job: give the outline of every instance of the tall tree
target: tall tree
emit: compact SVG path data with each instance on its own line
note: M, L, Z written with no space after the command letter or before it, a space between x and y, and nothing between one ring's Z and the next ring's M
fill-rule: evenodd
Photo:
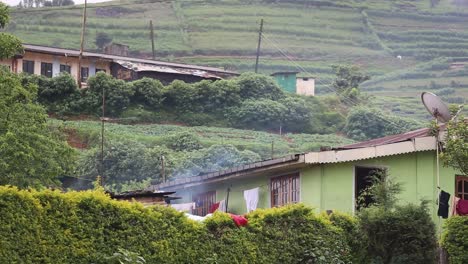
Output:
M105 45L110 44L108 43L112 42L112 39L107 33L103 32L98 32L96 35L95 43L97 47L101 50L103 49Z
M74 151L60 137L58 133L51 130L47 125L47 116L44 108L36 102L37 92L37 87L33 85L22 86L20 78L4 69L0 69L0 158L0 185L15 185L22 188L33 187L38 187L58 184L57 177L64 175L72 169L74 162Z
M450 121L447 126L447 132L445 140L445 146L443 151L441 155L441 158L445 166L449 166L459 171L464 175L468 175L468 123L462 117L458 121L456 120Z
M23 50L22 45L20 40L14 36L8 33L0 32L0 59L10 58L16 54L21 53ZM8 6L0 2L0 29L5 28L9 21L9 11Z
M354 65L336 65L332 67L336 75L336 79L334 81L332 85L340 99L347 104L354 104L359 102L361 97L359 86L362 83L370 79L370 76L366 75L361 72L359 67Z

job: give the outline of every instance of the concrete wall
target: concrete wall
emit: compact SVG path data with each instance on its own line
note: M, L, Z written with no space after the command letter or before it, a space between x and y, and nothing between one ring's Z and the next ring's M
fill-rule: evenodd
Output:
M389 173L394 180L403 184L403 190L400 196L400 203L418 203L422 200L428 200L433 219L437 224L437 191L436 162L435 151L426 151L352 162L316 165L309 166L300 170L301 193L300 202L316 208L317 212L329 210L336 210L353 214L355 210L355 166L383 167L388 168ZM216 201L225 199L227 187L231 188L229 200L229 211L238 214L246 213L246 208L243 196L243 190L260 187L259 208L270 208L270 201L269 178L294 172L294 170L234 179L214 184L207 184L203 186L178 190L176 195L184 198L177 203L190 202L193 195L208 191L216 191ZM441 166L440 172L441 188L453 195L455 190L455 179L456 171Z
M22 72L23 66L23 60L34 61L34 74L41 75L41 63L44 62L48 63L52 63L53 76L57 76L60 72L60 64L68 65L71 66L71 74L75 80L78 76L78 57L72 57L53 55L26 51L23 58L17 60L18 62L17 73ZM93 76L95 73L95 69L104 69L108 73L110 73L110 61L94 59L84 58L82 60L82 67L89 67L89 76Z
M299 94L309 96L314 96L315 94L315 79L311 78L306 78L298 77L296 80L296 93Z

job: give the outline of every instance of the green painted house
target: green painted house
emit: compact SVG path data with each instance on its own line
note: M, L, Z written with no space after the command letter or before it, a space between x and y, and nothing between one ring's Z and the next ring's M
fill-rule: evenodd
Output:
M276 72L270 75L273 76L280 87L287 92L294 93L296 93L296 76L298 72Z
M428 128L406 133L363 142L326 151L312 152L263 161L230 169L192 177L183 178L153 186L153 188L166 191L176 191L176 195L182 197L180 203L197 201L198 208L193 212L204 216L214 202L225 200L227 204L227 211L237 214L243 214L247 212L244 196L244 190L259 187L258 208L267 208L292 203L302 203L315 207L317 211L336 210L351 213L356 211L356 199L359 193L370 184L369 175L373 170L385 168L396 181L403 183L403 191L399 198L401 203L418 203L422 200L429 200L433 219L437 220L437 177L436 138L428 135ZM468 200L468 177L462 176L452 169L440 166L440 187L451 194Z

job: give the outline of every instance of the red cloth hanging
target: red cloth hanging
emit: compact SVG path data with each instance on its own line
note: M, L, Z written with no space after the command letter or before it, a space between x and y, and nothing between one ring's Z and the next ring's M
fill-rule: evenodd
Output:
M248 220L244 217L239 215L229 214L232 219L233 220L237 227L246 226L248 224Z
M213 213L219 208L220 202L219 202L212 204L212 206L210 208L209 213Z
M468 200L464 200L460 199L457 204L457 213L460 215L468 215Z

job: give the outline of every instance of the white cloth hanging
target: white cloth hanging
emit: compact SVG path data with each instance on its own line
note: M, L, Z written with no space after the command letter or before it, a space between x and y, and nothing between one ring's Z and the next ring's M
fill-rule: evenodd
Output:
M219 202L219 206L217 210L221 212L226 212L226 205L225 200L222 200Z
M256 209L257 207L259 195L259 187L254 188L249 190L245 190L244 193L244 198L246 202L247 213Z
M192 210L195 209L195 204L193 201L192 203L174 204L169 205L178 211L183 212L187 212L192 213Z

